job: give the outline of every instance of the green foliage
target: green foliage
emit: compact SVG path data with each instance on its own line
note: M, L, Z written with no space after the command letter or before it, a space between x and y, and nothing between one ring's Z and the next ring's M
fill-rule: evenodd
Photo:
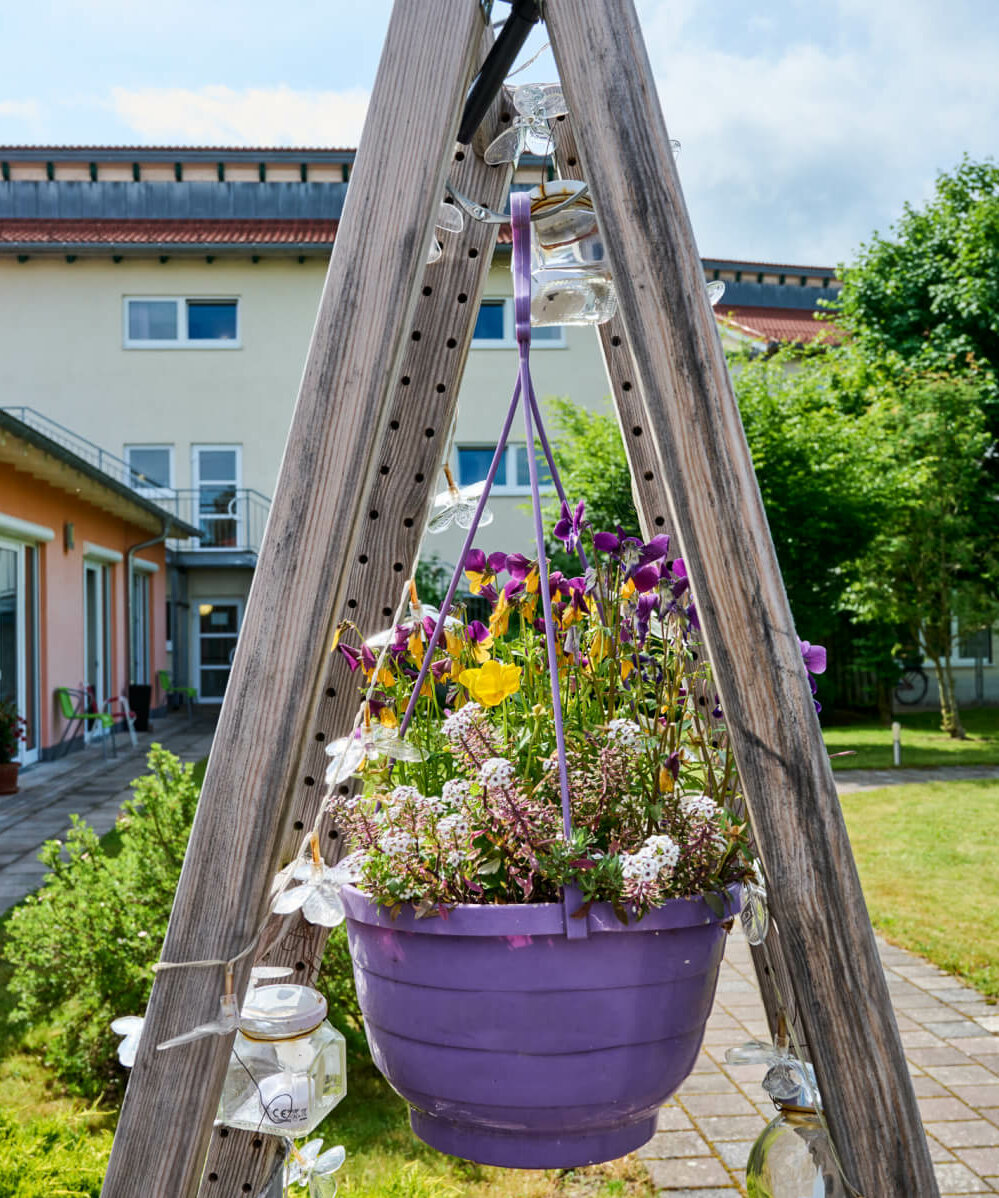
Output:
M421 601L432 606L439 607L445 598L453 569L444 564L434 553L417 563L414 580Z
M856 261L842 272L844 288L837 306L836 322L848 328L865 353L921 369L963 370L974 364L994 375L999 368L999 166L989 160L977 164L966 157L951 174L939 174L934 195L922 209L906 205L902 217L886 237L876 234L860 251Z
M108 1130L94 1131L86 1114L67 1121L65 1117L39 1119L23 1125L0 1109L0 1194L7 1198L51 1198L55 1195L64 1195L68 1198L99 1198L113 1134Z
M75 817L64 844L57 840L45 843L40 856L50 871L38 895L30 896L11 914L3 953L15 967L9 987L17 1003L12 1016L22 1027L47 1023L45 1058L66 1085L92 1098L121 1091L124 1079L115 1054L117 1040L108 1026L114 1017L143 1012L151 985L151 965L158 959L198 796L192 765L185 765L157 744L147 756L150 774L133 782L135 797L125 804L114 835L103 844L91 827Z
M564 398L549 398L544 403L554 420L555 454L560 476L567 496L573 504L584 498L586 505L586 517L594 529L613 531L620 525L628 535L640 535L638 518L632 494L630 472L617 420L612 413L593 413ZM555 566L571 574L579 573L578 557L566 555L560 543L555 541L553 559ZM545 518L548 528L558 519L559 505L557 499L546 505Z
M324 953L320 972L315 987L326 997L330 1022L343 1034L347 1043L348 1057L355 1063L370 1063L370 1057L364 1032L363 1022L356 994L352 964L349 952L345 925L341 925L332 931Z

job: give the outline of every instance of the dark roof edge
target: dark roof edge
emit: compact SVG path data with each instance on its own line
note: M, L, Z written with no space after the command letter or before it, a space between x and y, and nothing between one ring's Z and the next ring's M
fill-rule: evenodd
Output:
M219 147L163 146L35 146L0 145L0 160L55 162L90 161L111 162L115 161L174 162L182 159L188 162L258 162L262 159L297 162L307 158L310 162L353 163L357 151L351 148L291 147Z
M164 508L145 498L26 423L0 408L0 427L47 453L150 514L165 522L169 522L172 536L201 537L202 531L181 520Z
M125 243L105 242L0 242L0 256L59 256L72 255L82 257L132 256L136 257L154 255L169 256L235 256L251 254L258 256L327 256L332 252L333 240L328 242L282 243L272 241L257 243L251 241L235 242L129 242Z

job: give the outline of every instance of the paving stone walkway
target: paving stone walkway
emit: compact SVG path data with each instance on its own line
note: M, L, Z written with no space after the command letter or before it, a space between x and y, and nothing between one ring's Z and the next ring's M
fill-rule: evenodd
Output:
M942 1197L999 1193L999 1007L924 960L879 939L878 944L939 1183ZM761 1085L764 1065L726 1065L725 1052L751 1039L770 1039L747 942L738 927L729 939L715 1003L697 1066L675 1098L660 1111L658 1134L639 1154L645 1159L658 1194L679 1198L737 1198L745 1193L745 1169L751 1145L776 1112ZM919 781L999 776L996 767L950 767L937 770L850 771L835 777L841 792Z
M190 723L185 712L154 718L150 732L136 734L140 745L132 749L127 735L117 734L118 755L105 760L99 744L88 746L53 762L43 762L20 771L18 794L0 797L0 914L39 886L45 870L36 857L41 846L47 839L62 837L70 824L70 814L80 814L102 835L113 827L122 803L131 796L130 782L144 772L145 756L151 743L158 742L185 761L196 761L209 753L215 722L203 715Z

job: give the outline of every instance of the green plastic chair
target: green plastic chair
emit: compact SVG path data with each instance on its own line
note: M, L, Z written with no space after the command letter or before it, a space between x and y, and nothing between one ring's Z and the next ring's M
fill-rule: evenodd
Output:
M193 706L197 698L197 691L195 687L179 685L173 683L167 670L162 668L158 673L158 680L165 697L169 698L172 694L186 700L189 720L193 721Z
M67 722L67 727L60 742L60 747L65 743L67 751L70 743L81 726L85 730L89 723L92 726L100 725L102 732L101 742L104 757L107 758L108 735L111 739L112 755L116 756L115 727L115 719L110 713L87 710L86 705L87 697L85 692L72 690L68 688L57 688L55 692L62 716Z

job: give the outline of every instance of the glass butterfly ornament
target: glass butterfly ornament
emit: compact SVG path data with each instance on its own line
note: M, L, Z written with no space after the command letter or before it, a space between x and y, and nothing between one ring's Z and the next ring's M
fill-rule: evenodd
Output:
M548 121L569 113L560 85L556 83L541 84L523 84L511 90L512 101L517 113L510 127L491 142L485 151L484 159L488 166L511 162L516 165L525 150L542 155L547 153L551 137Z
M372 723L369 709L367 703L362 724L350 734L331 743L325 750L332 760L327 768L325 779L328 786L338 785L365 768L368 763L375 763L381 760L422 761L422 755L419 750L404 740L391 728L379 723Z
M740 917L744 932L750 945L755 947L763 944L770 929L770 919L765 880L759 862L753 862L753 876L744 883L744 902Z
M271 904L272 913L284 915L301 909L304 918L311 924L331 928L338 926L345 918L345 911L339 893L340 887L352 879L351 871L341 866L327 867L320 854L318 833L313 832L309 839L309 848L303 856L276 876L275 883L277 893ZM291 886L285 884L290 880L300 884Z
M448 489L437 494L433 502L434 512L428 524L427 531L432 534L442 533L454 524L467 531L471 526L485 485L483 481L459 488L448 465L443 467ZM493 523L494 514L487 506L483 511L479 523L479 528Z
M426 262L427 265L434 263L442 256L442 247L440 241L436 235L437 231L451 233L461 232L464 226L464 220L461 210L454 204L443 200L439 206L435 222L435 235L432 239Z
M285 1162L284 1177L285 1188L295 1185L308 1188L309 1198L334 1198L338 1186L332 1175L344 1164L346 1153L341 1145L322 1152L323 1138L317 1138L308 1142L300 1150L289 1141L289 1159Z

